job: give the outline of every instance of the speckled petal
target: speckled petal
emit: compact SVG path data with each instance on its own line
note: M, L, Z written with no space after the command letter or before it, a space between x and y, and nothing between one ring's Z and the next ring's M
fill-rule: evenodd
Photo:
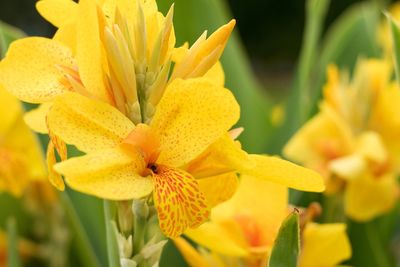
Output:
M167 88L165 93L157 107L156 112L151 123L151 125L160 137L161 151L159 162L166 165L178 167L184 165L204 151L213 143L230 129L238 120L240 111L239 106L231 92L224 88L214 85L207 80L199 78L199 79L182 80L178 79L172 82Z
M124 200L140 198L150 194L153 189L153 182L151 177L143 177L140 175L145 167L143 159L139 154L135 158L130 154L126 154L121 150L116 148L96 152L80 157L76 157L54 165L54 169L65 177L66 183L75 190L102 198L113 200Z
M56 96L62 94L67 88L61 83L62 73L57 66L63 66L72 68L75 64L70 50L57 41L39 37L31 37L16 41L12 43L5 58L0 64L0 83L19 99L27 102L38 103L50 101Z
M197 181L189 174L181 170L164 166L165 165L158 165L157 170L153 175L155 185L154 194L154 199L158 214L161 229L166 236L171 237L176 237L180 235L188 228L196 228L207 220L210 214L210 209L207 204L204 195L200 190Z
M67 143L74 145L83 152L90 152L109 148L113 148L122 142L134 128L134 124L126 117L115 108L105 103L95 100L87 98L75 93L68 93L56 99L48 115L48 124L50 131L58 136Z

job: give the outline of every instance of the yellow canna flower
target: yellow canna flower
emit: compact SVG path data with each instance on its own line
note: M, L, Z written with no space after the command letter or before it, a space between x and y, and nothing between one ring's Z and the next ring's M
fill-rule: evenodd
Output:
M211 220L203 224L199 228L187 231L186 235L200 246L195 248L182 238L173 239L176 245L183 255L189 266L266 266L268 259L281 223L289 213L288 199L288 191L286 187L265 181L249 176L242 176L237 191L231 199L213 208L211 214ZM351 253L350 243L346 235L345 224L321 224L303 222L305 225L301 235L302 247L298 265L302 267L327 266L333 266L350 257Z
M43 158L38 141L23 120L23 116L22 107L19 101L0 86L0 115L1 119L0 124L0 190L8 192L15 196L21 196L31 181L40 181L46 179L46 170L43 164Z
M399 133L399 124L395 115L398 110L400 98L399 88L389 82L391 71L389 65L383 61L371 59L360 61L356 67L354 78L350 81L345 73L340 74L337 68L333 65L328 68L328 80L324 90L324 99L320 107L320 112L298 131L284 148L284 154L289 158L319 171L325 176L327 185L327 194L344 191L345 207L346 214L355 220L364 221L369 220L386 212L392 208L398 196L398 186L396 179L399 169L399 143L397 137Z
M162 230L167 236L176 237L187 228L195 228L209 218L209 207L229 198L233 194L237 181L238 172L284 184L301 190L322 191L324 187L321 177L314 172L274 157L246 154L233 139L238 131L228 132L239 118L239 106L231 93L223 87L224 80L222 68L218 61L235 24L234 20L223 26L208 38L203 34L189 49L187 45L176 49L172 21L173 7L165 17L158 12L155 1L106 1L82 0L77 4L69 0L43 0L38 3L39 11L60 29L52 40L35 37L18 41L12 44L6 58L0 64L0 83L24 101L42 103L41 107L26 116L35 130L49 133L51 140L47 156L52 184L63 190L63 181L58 174L62 174L70 186L79 191L106 199L121 200L144 198L152 193ZM75 146L86 154L55 164L54 146L62 158L66 160L66 150L64 142ZM72 17L56 16L58 8L71 9ZM74 38L69 38L74 30L78 33ZM214 192L222 192L217 197Z

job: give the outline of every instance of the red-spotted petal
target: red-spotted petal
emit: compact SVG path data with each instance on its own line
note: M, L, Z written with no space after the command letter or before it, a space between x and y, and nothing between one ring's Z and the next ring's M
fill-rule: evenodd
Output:
M153 174L155 185L154 194L154 198L159 218L160 227L164 234L169 237L176 237L180 235L188 228L196 228L207 220L210 214L210 210L195 178L188 173L184 171L162 165L158 165L153 168Z

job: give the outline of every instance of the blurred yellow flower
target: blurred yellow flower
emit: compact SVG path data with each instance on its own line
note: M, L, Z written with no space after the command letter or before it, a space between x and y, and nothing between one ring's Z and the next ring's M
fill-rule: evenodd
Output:
M242 176L238 190L232 198L212 209L210 221L203 224L199 228L187 231L186 235L200 246L196 249L181 237L173 240L189 265L193 266L267 266L268 259L281 223L289 213L288 199L288 191L286 187L248 176ZM304 227L301 235L302 243L301 254L299 260L299 266L303 267L326 266L333 266L350 257L351 253L350 244L346 234L345 224L325 224L307 223L303 221Z
M372 59L360 61L356 67L354 78L350 81L346 73L339 73L337 67L332 65L328 69L328 80L324 90L324 99L320 106L320 112L298 131L284 148L284 154L289 158L319 171L325 176L327 185L326 193L330 194L345 191L345 211L347 215L356 220L364 221L369 220L386 212L393 207L398 196L398 186L396 178L399 173L400 140L399 135L400 125L396 116L400 102L400 92L398 86L390 83L391 70L388 62Z
M40 181L46 179L46 170L43 162L43 158L37 138L23 121L23 111L20 102L13 96L0 86L0 173L0 190L8 192L15 196L21 196L31 181Z

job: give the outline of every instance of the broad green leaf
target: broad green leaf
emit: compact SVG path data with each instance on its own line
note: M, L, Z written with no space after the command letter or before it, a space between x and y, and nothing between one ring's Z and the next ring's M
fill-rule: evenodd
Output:
M18 249L18 238L19 240L16 222L15 218L9 218L8 222L7 223L7 244L8 242L7 249L7 266L10 267L18 267L22 266Z
M393 18L390 14L386 13L387 19L390 26L391 35L393 51L393 55L394 67L396 75L397 81L400 82L400 31L398 23L393 19Z
M222 63L224 67L226 79L226 86L233 92L242 108L241 113L241 118L238 125L246 129L239 138L246 150L255 153L265 152L266 145L270 128L268 124L268 111L271 104L268 97L264 94L262 89L255 77L241 43L238 33L235 30L230 39L222 57ZM174 26L177 38L177 44L181 45L188 40L192 44L207 29L209 35L219 27L228 22L232 18L227 4L225 0L168 0L157 2L164 15L173 2L175 3L174 10Z
M271 254L269 261L269 267L283 267L281 266L290 267L297 267L297 261L300 250L300 235L299 220L299 216L297 212L294 212L288 216L282 224L281 226L273 248Z
M113 202L106 200L103 201L104 209L104 217L106 229L107 248L108 262L108 266L111 267L120 267L120 259L118 246L115 228L116 226L113 219L114 217L115 211L115 207Z

